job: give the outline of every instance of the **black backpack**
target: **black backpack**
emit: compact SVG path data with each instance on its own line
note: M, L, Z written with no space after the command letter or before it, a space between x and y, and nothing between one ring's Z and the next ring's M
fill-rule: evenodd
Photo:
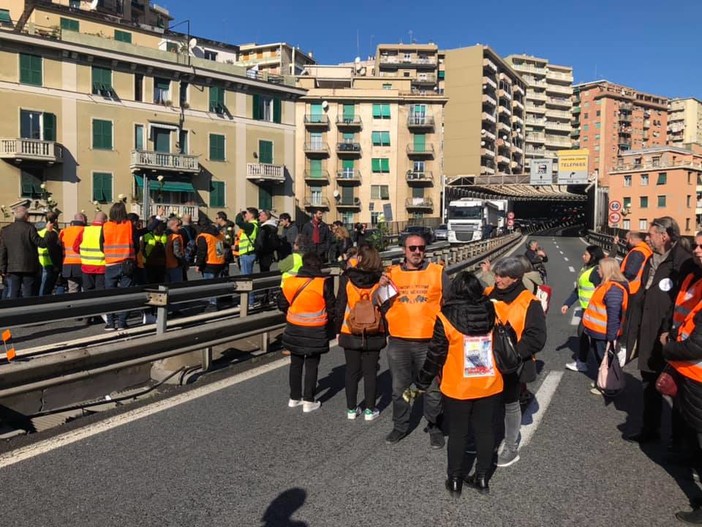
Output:
M495 325L492 336L493 340L493 350L497 367L502 375L517 372L522 364L522 360L517 351L516 346L517 337L515 332L509 323L505 325L498 320Z

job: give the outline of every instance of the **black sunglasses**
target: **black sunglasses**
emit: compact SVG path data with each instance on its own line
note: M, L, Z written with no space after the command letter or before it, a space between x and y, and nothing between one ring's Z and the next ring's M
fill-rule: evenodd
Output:
M692 250L701 249L702 249L702 244L693 244L692 246Z
M426 248L426 246L424 245L411 245L406 248L411 252L425 252Z

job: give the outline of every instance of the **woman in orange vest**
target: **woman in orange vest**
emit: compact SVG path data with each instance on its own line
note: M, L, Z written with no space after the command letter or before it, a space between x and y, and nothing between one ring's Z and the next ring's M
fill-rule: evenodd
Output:
M495 309L489 299L484 296L484 290L479 280L471 273L463 271L454 278L449 289L447 299L437 317L424 365L415 383L419 390L426 390L437 375L441 377L440 390L443 396L444 419L448 427L448 461L446 487L450 494L457 496L461 493L464 481L482 493L489 492L487 477L491 467L495 442L494 419L503 387L503 379L495 364L492 348L491 333L495 323ZM470 456L466 453L472 432L477 450L476 472L468 478Z
M287 323L282 336L282 343L291 353L291 360L289 376L290 392L289 407L303 406L303 413L317 410L322 404L314 399L316 389L318 368L321 354L329 352L329 340L333 339L335 297L333 289L333 283L322 271L322 260L316 253L310 252L302 256L303 265L295 276L291 276L285 280L278 302L280 308L286 315ZM303 389L303 368L304 370L304 392Z
M664 335L663 356L678 373L677 380L678 389L674 407L682 416L686 424L696 436L697 443L702 447L702 231L697 233L693 247L693 253L696 269L685 278L676 300L673 319L673 330L670 335ZM697 508L691 512L683 511L676 513L677 519L690 524L702 524L702 508ZM698 474L702 473L702 461L698 450L695 457L694 467Z
M362 376L364 380L365 407L363 414L365 421L375 420L380 414L376 406L376 396L377 374L380 352L386 345L386 334L384 325L379 332L363 335L354 333L348 323L348 319L354 307L363 297L378 305L382 302L377 298L378 284L384 270L379 253L373 248L363 245L354 257L356 264L347 268L341 276L336 304L336 329L339 344L344 350L346 362L345 387L347 403L347 419L354 419L362 414L362 409L357 404L358 384Z
M105 289L120 288L125 288L133 286L133 278L136 262L133 232L133 224L128 220L125 203L120 201L112 205L109 212L109 221L104 223L100 237L100 247L105 257ZM118 314L108 313L105 331L115 330L115 317L118 330L126 330L128 313L126 311Z
M604 358L608 344L612 346L622 333L622 325L628 304L628 281L621 272L618 262L612 258L604 258L599 262L597 270L602 280L599 286L595 290L585 311L582 318L584 333L590 340L590 346L594 351L598 366ZM597 387L592 387L591 392L595 394L601 393Z

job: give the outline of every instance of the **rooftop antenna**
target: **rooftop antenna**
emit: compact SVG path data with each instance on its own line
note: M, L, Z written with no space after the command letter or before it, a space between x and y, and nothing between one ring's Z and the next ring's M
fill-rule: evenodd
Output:
M360 56L360 39L358 27L357 29L357 56Z
M409 37L409 44L412 44L414 42L413 39L413 31L411 30L408 31Z

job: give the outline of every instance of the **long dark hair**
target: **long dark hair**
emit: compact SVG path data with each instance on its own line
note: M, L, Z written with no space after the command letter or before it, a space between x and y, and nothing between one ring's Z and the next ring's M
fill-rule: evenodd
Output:
M109 211L109 220L118 223L123 223L128 220L126 208L124 202L118 201L112 205Z
M595 245L591 245L586 247L586 252L590 253L590 261L586 264L585 268L590 268L598 265L600 261L606 256L603 250L600 246Z

